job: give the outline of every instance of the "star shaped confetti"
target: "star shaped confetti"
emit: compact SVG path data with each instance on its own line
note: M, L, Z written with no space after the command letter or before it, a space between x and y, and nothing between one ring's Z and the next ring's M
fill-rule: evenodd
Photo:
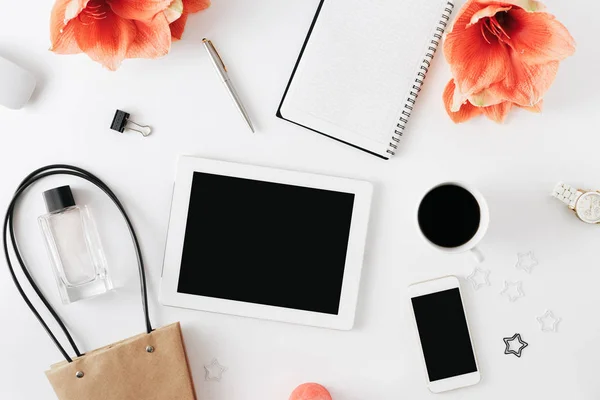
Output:
M506 346L504 354L513 354L520 358L523 351L529 344L522 340L521 335L517 333L511 337L502 339Z
M538 265L539 263L535 257L534 253L531 250L527 253L517 253L518 261L515 268L520 269L528 273L531 273L534 267Z
M506 296L512 303L525 295L522 288L522 281L514 282L504 281L504 289L499 294Z
M476 266L473 271L467 278L471 283L474 289L478 290L482 287L491 285L489 278L490 272L489 270L484 270Z
M548 310L541 316L536 318L540 325L542 332L554 332L556 333L558 329L558 325L562 318L557 318L552 311Z
M222 378L222 374L228 369L220 364L216 358L212 360L211 364L204 366L205 370L205 381L213 381L220 382Z

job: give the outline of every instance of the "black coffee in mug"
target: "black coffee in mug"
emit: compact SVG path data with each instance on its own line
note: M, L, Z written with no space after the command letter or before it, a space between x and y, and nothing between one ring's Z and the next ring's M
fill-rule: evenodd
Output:
M444 184L431 190L423 199L419 207L418 216L418 221L421 231L428 240L438 246L446 248L460 247L470 241L478 231L480 226L481 214L479 203L472 193L463 187L453 184Z

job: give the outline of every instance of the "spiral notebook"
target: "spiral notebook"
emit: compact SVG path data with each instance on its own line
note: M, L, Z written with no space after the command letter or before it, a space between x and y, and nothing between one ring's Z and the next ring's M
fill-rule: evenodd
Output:
M432 60L448 24L454 6L451 0L321 0L277 112L278 117L388 160L396 153Z

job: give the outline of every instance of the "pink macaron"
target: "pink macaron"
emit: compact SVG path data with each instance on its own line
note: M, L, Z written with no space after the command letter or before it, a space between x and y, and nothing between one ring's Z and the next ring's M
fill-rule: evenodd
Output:
M306 383L297 387L292 393L289 400L332 400L331 396L327 389L320 385L316 383Z

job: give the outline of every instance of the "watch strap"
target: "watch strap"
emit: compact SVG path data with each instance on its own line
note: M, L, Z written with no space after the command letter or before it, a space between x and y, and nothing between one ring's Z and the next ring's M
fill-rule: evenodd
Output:
M574 210L578 198L584 193L569 185L562 182L559 182L556 186L552 194L553 196L561 201Z

